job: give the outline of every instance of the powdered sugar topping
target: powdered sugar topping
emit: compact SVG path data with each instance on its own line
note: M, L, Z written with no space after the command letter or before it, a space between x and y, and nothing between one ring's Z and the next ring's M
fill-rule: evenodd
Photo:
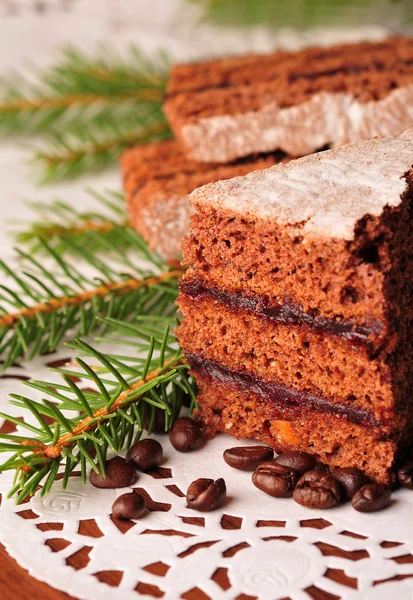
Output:
M386 206L395 207L401 203L401 198L407 186L404 175L413 165L413 126L398 137L376 138L305 157L294 161L251 173L244 177L238 177L202 187L191 194L190 198L195 208L205 203L234 212L266 219L273 219L282 224L290 225L294 234L298 230L305 237L327 237L349 240L353 239L356 223L366 215L380 216Z

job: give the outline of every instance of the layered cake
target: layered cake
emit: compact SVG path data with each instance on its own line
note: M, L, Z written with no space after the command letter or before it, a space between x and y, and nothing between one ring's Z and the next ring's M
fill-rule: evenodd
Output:
M397 135L413 123L413 38L392 38L381 42L343 45L327 48L315 48L294 52L276 52L263 56L253 55L174 66L171 71L164 111L176 136L185 148L189 156L198 161L224 163L254 153L269 152L279 149L292 156L303 156L328 146L335 147L375 136Z
M320 461L332 467L357 466L378 482L387 482L396 457L412 442L413 330L413 211L413 127L397 137L377 138L323 152L226 181L207 185L195 191L190 198L194 209L189 236L183 242L184 262L190 265L181 282L179 304L183 317L177 333L199 388L199 413L210 436L222 430L240 438L251 438L268 443L278 451L297 449L315 454Z
M176 140L168 140L139 146L128 150L121 156L121 162L124 186L131 224L148 243L150 247L167 259L179 257L181 253L180 245L182 237L188 233L189 227L190 204L188 200L189 193L207 183L246 174L252 171L269 167L281 161L288 160L281 152L252 157L225 165L200 164L187 158Z

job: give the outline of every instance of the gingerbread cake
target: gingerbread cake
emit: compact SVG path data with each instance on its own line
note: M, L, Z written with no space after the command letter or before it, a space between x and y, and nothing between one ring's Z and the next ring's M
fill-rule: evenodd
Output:
M381 42L342 45L326 48L314 48L293 52L277 52L261 56L253 55L174 66L171 71L164 111L176 136L185 148L189 156L197 161L225 163L253 153L270 152L279 149L292 156L303 156L328 146L335 147L375 136L397 135L413 123L413 38L392 38Z
M253 438L267 443L279 451L298 449L313 453L320 461L332 467L356 466L378 482L387 482L395 458L412 442L413 332L413 210L413 127L399 136L373 139L315 154L248 175L204 186L190 196L194 209L189 236L183 242L184 262L190 265L180 284L179 305L183 318L177 333L199 387L199 413L210 435L223 430L239 438Z
M187 196L196 188L208 183L245 174L258 169L264 169L287 159L281 152L252 157L225 165L202 164L188 159L176 140L168 140L139 146L129 149L122 155L121 160L124 186L131 224L147 242L151 248L167 259L172 259L180 256L181 252L180 246L182 237L188 233L189 229L190 204Z

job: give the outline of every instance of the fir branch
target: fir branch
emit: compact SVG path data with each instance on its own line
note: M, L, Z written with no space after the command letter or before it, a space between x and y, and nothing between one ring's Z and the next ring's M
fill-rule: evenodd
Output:
M29 244L31 253L37 253L44 250L44 246L40 243L39 239L46 241L56 253L61 254L70 250L62 240L68 239L73 241L78 249L84 248L90 252L96 252L102 250L107 250L107 244L116 244L124 249L133 247L133 237L124 236L118 237L118 228L128 228L129 224L125 201L123 194L113 191L106 191L102 194L88 188L87 194L98 202L98 209L84 212L77 212L72 205L61 199L57 199L49 203L28 201L27 205L36 215L36 220L28 225L28 229L18 230L14 234L18 244ZM18 221L19 227L22 221Z
M106 46L101 48L97 57L92 58L71 48L62 51L56 64L50 68L37 74L37 80L34 84L20 76L13 76L10 81L5 80L1 81L3 90L0 106L0 130L3 134L28 133L48 133L52 127L67 131L74 128L80 129L87 124L90 127L98 127L108 119L130 125L140 115L152 110L159 111L166 85L168 65L165 54L161 52L150 60L136 47L131 47L128 55L124 57Z
M145 348L145 357L121 357L102 353L96 348L81 341L76 342L75 347L98 364L94 369L79 356L76 360L76 375L93 383L97 391L81 390L81 384L75 383L66 369L56 369L62 374L63 384L35 381L26 382L27 386L47 397L38 402L19 394L12 394L13 403L24 411L29 411L35 419L37 425L20 421L9 415L1 414L3 418L18 425L18 434L0 434L0 452L12 453L0 467L1 471L12 470L16 472L15 483L9 495L18 494L17 503L36 492L37 487L43 483L41 494L46 494L56 480L59 471L64 465L63 488L67 485L70 474L76 467L80 467L82 478L86 480L89 467L96 470L98 466L103 470L108 447L117 452L139 438L145 427L150 435L158 409L165 412L165 430L169 428L179 413L185 396L191 397L191 411L195 406L195 389L193 380L188 375L188 367L175 344L169 325L164 328L158 319L145 320L141 338L136 339L136 351ZM117 335L131 335L130 331L125 323L116 321ZM147 339L145 323L157 334ZM140 331L140 320L135 323L135 333Z
M413 22L413 6L410 0L385 0L381 2L374 0L301 0L294 2L286 2L282 0L189 0L193 3L200 5L202 13L202 20L220 25L251 27L262 25L277 28L287 27L304 29L309 27L332 26L363 24L367 22L383 23L388 24L390 15L393 25L403 25L407 22Z
M55 350L66 336L88 335L99 330L102 324L98 317L104 316L126 320L130 320L141 314L160 314L170 311L177 294L177 282L182 273L182 269L169 269L161 259L149 251L142 239L132 230L114 226L114 241L105 240L105 250L118 258L118 262L110 261L77 245L73 240L61 238L61 243L76 256L80 256L93 273L87 276L79 271L72 262L57 253L46 241L40 240L46 259L52 265L46 267L44 259L40 262L31 254L17 250L23 261L22 270L20 274L0 260L0 269L14 281L14 287L0 284L0 355L4 360L5 369L23 354L28 359ZM138 258L146 260L150 269L140 269L135 266ZM134 259L122 248L126 243L135 253Z
M135 118L133 130L122 130L118 122L107 119L98 132L85 126L78 130L73 130L69 136L54 132L50 133L46 150L36 150L33 159L33 163L39 165L42 172L41 183L77 177L88 171L98 172L117 160L121 153L127 148L134 145L147 143L168 138L172 135L168 124L164 116L160 112L155 119L153 114L142 119L142 126L135 128L139 119Z

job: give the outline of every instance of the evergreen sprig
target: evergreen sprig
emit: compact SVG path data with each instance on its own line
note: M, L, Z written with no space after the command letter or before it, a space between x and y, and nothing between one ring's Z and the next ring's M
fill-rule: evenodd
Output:
M83 245L79 245L72 239L60 237L60 243L78 259L82 260L89 268L88 273L83 273L74 265L74 261L59 253L41 237L39 242L45 254L40 259L28 252L16 249L22 260L21 270L18 274L15 270L0 259L0 270L13 280L13 285L0 284L0 356L4 361L4 368L8 367L19 357L23 355L30 360L35 356L55 350L69 332L72 337L88 335L102 327L99 317L104 316L128 321L140 314L162 314L170 309L177 295L177 281L182 273L182 269L169 269L161 258L149 251L144 241L131 229L113 226L113 239L103 238L96 232L91 232L105 248L106 254L90 251ZM146 261L148 267L143 269L136 266L138 259Z
M108 242L127 249L133 246L134 237L124 236L120 239L117 234L119 227L128 228L129 224L124 196L119 192L108 190L101 194L89 188L86 193L97 202L99 209L84 211L76 211L73 206L63 199L56 199L50 203L29 201L27 205L36 216L36 220L28 224L26 228L15 232L15 239L18 244L28 245L31 253L38 253L45 249L39 241L40 237L60 255L71 249L62 240L71 239L77 248L86 250L94 253L100 250L106 250Z
M129 128L109 117L102 123L100 128L96 129L86 124L67 133L50 130L45 148L37 148L34 152L32 163L40 169L40 183L48 183L65 179L72 179L88 172L98 172L117 160L121 153L128 147L140 144L144 144L169 138L172 134L168 124L160 108L140 117L136 115L133 126Z
M282 0L189 0L193 3L200 5L203 20L219 25L248 27L261 26L280 28L284 27L305 29L309 27L351 25L382 22L387 25L390 21L393 25L403 25L413 21L413 5L410 0L297 0L289 2Z
M145 143L170 136L171 132L162 111L162 104L167 82L168 61L164 53L160 52L149 59L137 46L130 47L129 54L125 57L105 45L94 59L70 47L61 52L55 65L37 74L37 81L33 83L21 76L14 76L0 81L0 135L23 134L46 134L47 142L45 147L34 149L34 162L41 165L43 182L78 176L88 170L100 170L116 159L126 147L139 143Z
M145 428L150 434L155 424L158 411L163 411L166 431L180 412L184 397L190 397L191 411L196 404L194 383L188 374L188 366L178 350L168 322L158 318L139 319L133 324L103 319L107 326L115 329L117 336L126 335L126 342L137 351L129 357L104 353L82 341L77 341L74 346L83 355L75 360L76 367L58 369L64 381L60 384L31 380L25 384L45 396L40 402L19 394L12 394L12 403L32 415L36 423L23 422L9 415L0 414L4 418L18 426L17 433L0 435L0 451L11 454L0 467L0 471L13 470L17 473L10 496L17 494L17 503L31 495L42 485L41 495L48 492L64 466L62 483L65 488L75 467L80 470L84 482L90 469L105 471L105 459L108 448L117 452L137 440ZM74 377L88 381L88 388L84 390ZM144 358L138 356L144 350ZM97 391L91 391L90 384Z
M56 64L43 71L33 70L37 79L35 83L19 75L1 79L0 122L0 130L4 135L20 133L48 133L52 129L66 130L83 128L87 124L98 128L108 119L129 125L153 109L158 111L161 106L167 80L168 62L165 54L161 51L150 59L138 48L132 45L127 56L123 56L107 45L101 47L96 57L92 58L83 53L72 48L63 49L59 54Z

